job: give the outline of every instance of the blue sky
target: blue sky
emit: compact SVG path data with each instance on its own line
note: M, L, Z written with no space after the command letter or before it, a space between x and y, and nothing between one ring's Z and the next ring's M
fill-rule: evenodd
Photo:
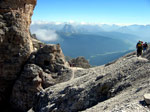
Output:
M150 0L37 0L37 5L34 11L34 14L32 18L33 21L36 21L65 22L73 21L78 22L95 23L99 23L118 24L150 24Z

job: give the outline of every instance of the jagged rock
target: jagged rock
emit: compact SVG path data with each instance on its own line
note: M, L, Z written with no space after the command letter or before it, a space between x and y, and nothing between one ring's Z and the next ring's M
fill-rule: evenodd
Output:
M83 57L77 57L77 58L69 60L69 62L70 66L77 67L86 68L90 68L91 67L88 61Z
M36 51L43 47L44 47L45 44L38 40L33 38L31 38L33 44L33 48L35 52Z
M137 57L134 55L128 55L123 57L111 64L107 66L102 66L89 69L78 70L74 73L75 77L76 78L71 81L70 81L52 86L46 89L42 94L41 96L39 93L35 99L35 103L33 109L33 111L40 112L53 112L51 111L60 112L66 112L87 111L91 112L104 111L108 111L115 110L115 106L118 105L118 109L123 106L122 110L123 109L125 108L126 103L133 105L135 101L139 103L139 102L143 95L148 89L149 87L149 82L148 78L149 80L150 65L149 61L145 58ZM141 109L142 111L144 107L140 106L138 107ZM128 108L132 112L132 108Z
M35 52L36 51L45 46L45 44L40 41L36 38L36 34L32 34L31 36L32 38L31 39L33 44L33 48Z
M42 90L55 84L58 83L70 80L72 73L72 72L73 71L69 70L68 65L64 58L64 56L60 47L60 45L44 45L43 43L43 47L40 48L36 51L32 53L26 65L19 78L16 82L13 88L11 99L11 103L14 108L24 111L26 111L32 107L33 105L34 95L35 97L36 93L42 91Z
M50 74L50 75L54 80L55 78L56 83L64 82L70 80L72 76L72 71L70 67L69 69L69 65L67 61L66 61L59 44L55 45L45 45L39 49L35 52L33 52L28 61L28 63L33 64L35 64L41 67L45 73ZM46 79L48 79L47 77Z
M31 37L30 33L29 28L31 22L31 18L34 8L36 4L36 0L10 0L4 1L6 0L1 0L0 3L0 103L1 107L6 106L9 101L11 94L11 103L14 108L22 110L26 110L32 106L33 96L38 92L43 89L58 83L69 80L71 77L71 72L73 71L63 69L68 67L68 63L65 61L64 56L60 47L60 45L46 45L39 41Z
M21 75L17 81L16 81L14 86L13 89L11 100L11 102L14 108L16 108L26 111L26 109L32 106L32 103L31 105L33 98L34 100L34 94L35 94L41 90L43 89L42 86L42 81L41 77L43 73L42 69L39 67L35 65L26 65Z
M31 37L37 40L38 40L36 34L31 34Z
M34 97L36 93L43 90L43 88L45 88L55 84L55 82L52 78L50 74L48 74L44 73L42 69L38 66L34 64L27 64L24 68L24 69L18 80L16 81L14 86L13 89L11 99L12 106L17 109L24 111L26 111L34 105L32 105Z
M31 60L30 60L31 62L36 64L41 67L42 67L42 68L45 72L49 71L50 72L54 72L54 73L58 72L66 67L68 67L69 66L67 62L66 63L65 58L63 54L59 44L55 45L46 45L42 48L41 48L34 54L33 55Z
M31 39L30 40L29 26L31 22L31 16L33 12L33 10L36 4L36 0L0 0L0 104L1 106L0 107L8 101L12 88L13 85L17 77L20 73L23 66L27 60L33 50L33 47Z
M144 99L146 103L146 104L150 105L150 94L144 94Z

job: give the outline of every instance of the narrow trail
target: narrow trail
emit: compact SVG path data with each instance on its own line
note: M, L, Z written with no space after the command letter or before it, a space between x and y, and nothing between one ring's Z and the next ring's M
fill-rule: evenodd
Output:
M72 71L72 78L71 76L70 81L74 79L75 77L75 72L78 70L83 70L83 68L74 67L70 67L70 68Z
M73 80L75 76L75 71L77 70L73 69L72 70L72 78L71 76L70 80Z

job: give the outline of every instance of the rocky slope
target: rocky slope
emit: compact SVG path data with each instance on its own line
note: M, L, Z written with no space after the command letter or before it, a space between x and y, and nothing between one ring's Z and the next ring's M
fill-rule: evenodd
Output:
M46 89L42 91L36 96L35 101L34 107L29 111L42 112L75 112L79 111L90 112L118 112L122 111L133 112L149 112L150 110L145 104L143 100L143 95L150 92L149 86L150 82L149 73L150 75L150 63L148 59L141 57L136 57L135 53L131 53L111 63L101 66L88 69L76 70L74 73L74 79L71 80L63 83L57 84ZM147 56L150 50L146 53L145 53L144 57L148 57Z

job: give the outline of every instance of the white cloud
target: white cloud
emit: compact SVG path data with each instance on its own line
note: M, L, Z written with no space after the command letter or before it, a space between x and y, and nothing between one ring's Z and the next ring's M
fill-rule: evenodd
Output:
M73 24L76 23L74 20L69 20L69 24Z
M32 33L36 34L37 38L42 41L57 41L59 38L55 31L53 30L39 29L36 30L32 32Z
M130 23L110 23L96 22L88 22L80 21L82 22L77 22L73 20L70 20L66 22L50 21L46 21L40 20L38 21L32 21L32 24L30 25L34 25L34 24L38 25L51 24L59 25L62 24L68 24L77 25L75 24L84 25L103 25L104 24L112 26L113 25L124 26L128 26L136 24L137 25L150 25L148 24L144 24Z
M41 21L32 21L31 25L36 25L34 24L38 25L51 24L57 24L55 25L63 24L63 22L54 22L50 21L52 22L48 21L43 21L39 20Z

